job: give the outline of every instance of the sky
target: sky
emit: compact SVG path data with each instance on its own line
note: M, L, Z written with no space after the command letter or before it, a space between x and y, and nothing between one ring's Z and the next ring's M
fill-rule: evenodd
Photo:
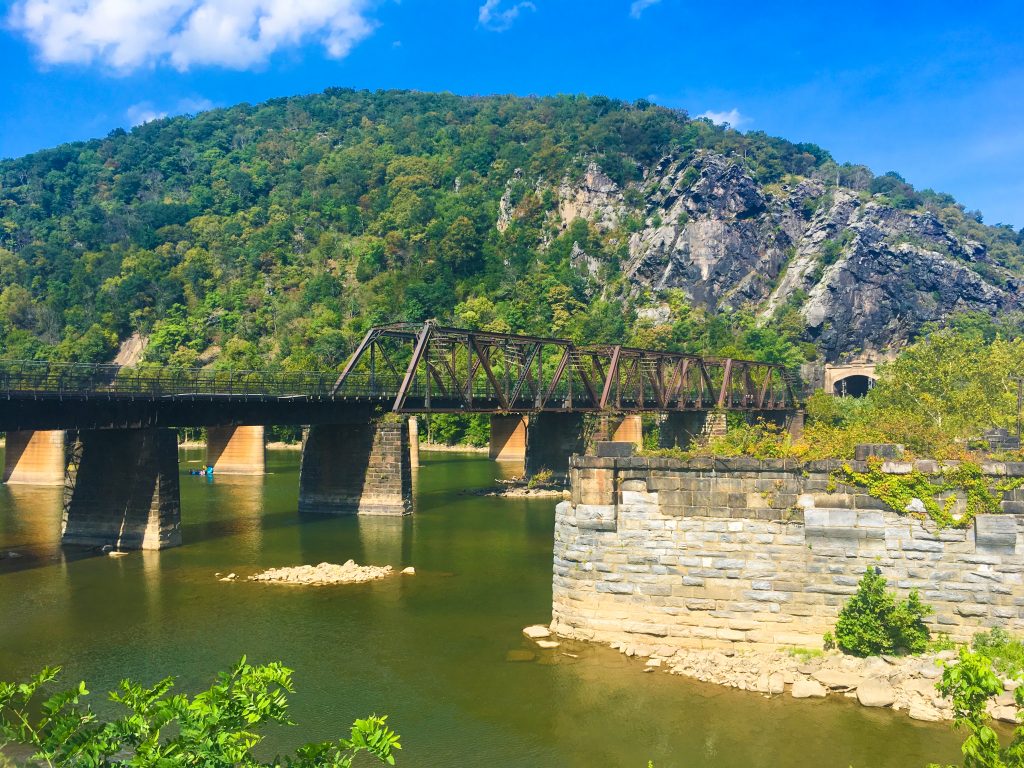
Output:
M1024 41L1020 20L1021 0L862 2L703 0L403 0L0 0L0 157L13 157L65 142L102 136L158 117L338 87L448 91L461 94L601 94L630 100L642 98L749 130L820 144L840 162L863 163L879 174L894 169L916 186L951 193L970 210L981 210L985 221L1024 227Z

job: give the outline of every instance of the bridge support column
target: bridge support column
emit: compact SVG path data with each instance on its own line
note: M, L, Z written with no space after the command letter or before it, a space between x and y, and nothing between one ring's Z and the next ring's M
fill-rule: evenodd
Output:
M62 540L65 544L97 546L109 545L117 549L161 549L181 544L180 501L176 435L173 429L150 428L122 430L83 430L69 435L68 460L65 483Z
M527 435L529 420L529 416L516 414L495 414L490 417L489 459L499 461L524 461L527 454Z
M567 476L569 465L569 457L573 454L581 454L585 452L587 441L585 416L580 413L542 412L531 416L526 432L527 436L526 446L525 469L527 476L532 476L544 469L550 470L556 477Z
M206 465L214 467L215 474L264 474L266 466L265 453L265 430L263 426L215 426L207 428Z
M420 462L418 420L417 416L410 416L408 421L410 466L415 468L420 466Z
M51 431L18 431L8 432L6 436L5 459L3 482L9 484L60 486L64 484L65 456L65 431L61 430Z
M379 515L404 515L412 512L412 480L408 421L387 418L352 424L312 425L304 437L300 472L299 511L305 513Z
M659 448L677 448L686 449L697 443L715 437L724 436L726 432L726 415L720 412L690 411L674 411L666 414L660 425Z
M643 446L643 429L642 418L640 414L625 414L610 432L610 440L617 442L627 442L632 443L639 448Z

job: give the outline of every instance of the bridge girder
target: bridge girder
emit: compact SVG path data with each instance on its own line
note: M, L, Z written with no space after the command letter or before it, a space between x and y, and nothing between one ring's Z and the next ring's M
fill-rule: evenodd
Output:
M331 390L332 397L364 391L394 392L393 412L466 411L499 412L562 411L657 411L713 409L763 411L788 410L799 406L792 380L782 365L736 359L706 357L616 345L578 345L570 340L445 327L429 321L421 325L404 323L372 328L364 337Z

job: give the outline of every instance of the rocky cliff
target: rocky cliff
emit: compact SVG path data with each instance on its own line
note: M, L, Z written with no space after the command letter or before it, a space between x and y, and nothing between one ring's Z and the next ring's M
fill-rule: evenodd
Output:
M928 210L901 210L887 203L884 197L805 178L761 187L737 161L709 151L683 157L668 156L646 172L643 181L622 190L593 163L577 184L562 183L558 188L558 212L564 224L580 216L611 235L631 214L643 223L628 236L628 260L623 267L636 295L646 290L681 289L693 303L711 310L753 308L763 320L784 306L797 309L805 324L807 340L816 342L827 360L876 358L905 343L925 322L940 321L957 312L979 311L993 316L1024 308L1024 280L989 257L983 244L956 234ZM592 264L576 249L574 263L591 272ZM664 317L665 309L654 306L648 311Z

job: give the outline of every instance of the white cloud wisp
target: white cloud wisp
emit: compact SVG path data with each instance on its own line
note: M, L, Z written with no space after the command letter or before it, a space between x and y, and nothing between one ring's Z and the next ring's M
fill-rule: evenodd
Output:
M16 0L7 19L10 26L25 36L37 49L40 59L47 64L101 64L123 74L143 67L168 64L182 71L199 66L217 66L235 69L247 69L263 65L274 52L311 41L320 42L329 57L342 59L355 44L370 34L374 25L365 13L370 0Z
M717 125L725 125L727 124L733 128L737 128L746 123L750 122L750 118L740 113L738 109L734 108L727 111L718 111L708 110L696 116L698 118L705 118Z
M481 26L492 31L506 31L516 20L522 11L526 10L535 11L537 6L527 0L515 4L508 8L503 10L499 8L501 0L486 0L478 9L478 21Z
M662 0L634 0L630 6L630 16L635 19L639 19L646 9L659 3Z

